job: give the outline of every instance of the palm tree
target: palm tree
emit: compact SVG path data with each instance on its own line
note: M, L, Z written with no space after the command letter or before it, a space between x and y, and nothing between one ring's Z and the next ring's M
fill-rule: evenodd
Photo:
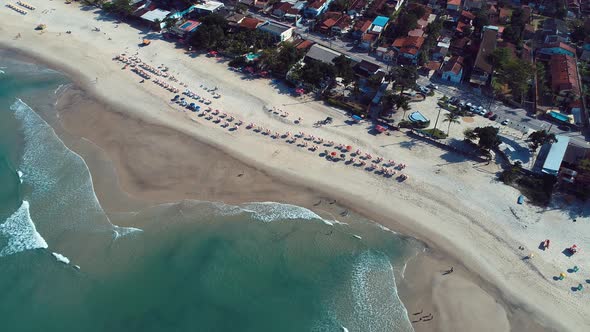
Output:
M405 119L405 113L412 108L409 106L409 102L410 98L406 96L402 95L398 95L394 97L394 102L396 109L402 108L404 113L403 114L403 118L401 119Z
M450 127L453 123L458 124L461 122L459 121L460 115L455 112L451 112L444 115L444 119L443 122L448 122L448 126L447 135L448 136L450 132Z

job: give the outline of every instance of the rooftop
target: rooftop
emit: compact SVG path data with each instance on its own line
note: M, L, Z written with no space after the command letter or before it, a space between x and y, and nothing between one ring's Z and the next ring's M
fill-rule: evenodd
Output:
M557 142L552 144L548 154L543 165L542 172L553 175L557 175L559 171L560 167L565 155L570 140L568 136L556 135Z
M141 18L151 22L155 22L157 20L161 22L170 14L170 11L164 10L157 8L155 9L147 12L141 16Z
M409 54L416 55L422 46L426 38L420 37L414 37L410 36L408 37L403 37L397 38L394 42L392 46L397 49L398 49L400 53L405 53Z
M446 62L445 63L442 68L443 73L444 72L453 72L456 76L460 73L463 68L463 57L459 56L454 56Z
M550 63L551 79L551 86L554 91L570 91L579 96L580 94L580 88L578 82L577 66L574 58L569 55L552 55Z
M378 16L373 20L372 24L376 26L385 27L389 20L389 18L384 16Z
M240 21L239 26L246 29L253 30L257 29L264 21L262 21L258 19L250 17L245 17Z
M198 10L201 11L209 11L213 12L222 7L225 5L221 2L213 1L207 1L207 2L195 4L193 7Z
M271 34L280 35L289 30L293 29L293 27L286 25L274 22L270 22L260 27L261 30L271 33Z
M497 30L492 29L488 29L483 32L483 36L478 53L476 59L474 67L483 71L483 72L490 73L492 72L492 64L488 60L488 56L493 52L496 47L497 41Z
M341 55L341 53L326 47L318 44L313 44L305 56L308 58L323 62L329 64L333 64L333 60Z

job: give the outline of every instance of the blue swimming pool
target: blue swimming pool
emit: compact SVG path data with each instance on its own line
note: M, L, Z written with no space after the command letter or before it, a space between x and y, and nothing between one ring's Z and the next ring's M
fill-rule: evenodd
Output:
M568 123L570 122L570 118L566 115L559 112L554 111L550 111L549 114L551 117L557 120L563 122Z
M417 111L412 113L408 116L408 117L410 121L415 122L419 122L424 123L429 122L429 119L428 119L421 113Z

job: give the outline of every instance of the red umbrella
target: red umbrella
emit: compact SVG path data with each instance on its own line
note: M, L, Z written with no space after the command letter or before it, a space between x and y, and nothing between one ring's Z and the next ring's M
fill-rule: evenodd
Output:
M352 149L352 146L348 145L347 147L346 145L346 150L349 151L353 150Z
M331 152L330 156L331 154L331 156L335 156L338 154L335 152Z

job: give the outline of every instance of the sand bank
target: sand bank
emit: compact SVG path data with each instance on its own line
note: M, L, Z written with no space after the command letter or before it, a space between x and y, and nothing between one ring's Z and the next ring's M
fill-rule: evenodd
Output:
M494 319L484 322L481 314L475 314L483 324L495 327L503 314L489 297L500 303L510 323L528 325L518 312L528 312L559 330L581 330L590 325L588 309L580 304L588 296L583 293L573 294L567 285L556 283L550 278L570 263L556 252L539 255L534 261L523 261L519 246L523 245L531 251L549 234L553 234L557 248L574 240L580 244L583 224L560 228L560 234L554 234L555 221L568 219L559 211L546 212L525 206L512 208L517 191L494 181L495 166L479 164L431 147L400 132L386 138L367 135L370 125L344 126L345 118L340 112L313 101L292 98L265 80L246 80L213 59L191 56L163 41L155 40L149 47L138 50L137 44L148 32L105 21L92 21L101 26L101 33L94 32L87 22L96 19L96 13L57 3L38 3L39 13L23 17L10 13L0 13L3 23L0 32L4 44L44 59L68 73L83 87L112 106L111 113L85 115L65 125L73 131L92 123L82 135L101 147L116 166L121 187L133 196L155 201L161 197L178 198L183 195L210 200L220 196L231 202L232 194L247 195L239 181L267 183L259 189L253 188L259 200L280 201L282 197L295 204L306 206L287 194L289 189L274 189L298 186L306 196L310 189L391 228L419 238L442 254L447 254L479 276L470 282L485 288L485 295L477 296L479 305L469 305L470 296L459 296L460 304L438 305L459 314L462 305L467 308L481 308ZM169 103L171 95L152 84L140 84L138 78L110 59L123 51L140 53L142 58L155 64L165 63L182 80L198 87L199 82L219 87L224 97L214 106L231 112L243 119L284 132L301 130L339 142L353 145L365 151L408 164L409 181L399 183L338 163L333 163L288 144L243 130L231 132L184 112ZM208 191L199 196L196 178L207 180L210 176L191 171L202 169L198 160L188 156L209 147L242 163L211 177L223 182L226 188L205 185ZM301 116L306 120L300 125L266 112L265 108L274 106L287 109L294 117ZM441 300L441 292L460 292L454 283L440 282L433 303ZM331 115L336 121L326 128L312 128L312 123ZM213 152L202 152L215 158L207 164L211 168L223 168L217 161L223 156ZM49 30L43 34L32 30L39 19L48 24ZM457 327L447 322L458 318L443 311L448 330ZM572 277L569 284L584 281L581 275ZM41 15L42 6L58 8ZM118 131L114 129L119 121L127 124ZM150 136L153 130L155 137L165 138L164 144ZM169 190L169 186L181 186L182 191ZM115 139L128 140L119 145ZM137 133L126 137L125 131ZM197 142L194 149L189 148L193 141ZM249 176L244 181L246 165ZM412 305L405 301L412 312Z

